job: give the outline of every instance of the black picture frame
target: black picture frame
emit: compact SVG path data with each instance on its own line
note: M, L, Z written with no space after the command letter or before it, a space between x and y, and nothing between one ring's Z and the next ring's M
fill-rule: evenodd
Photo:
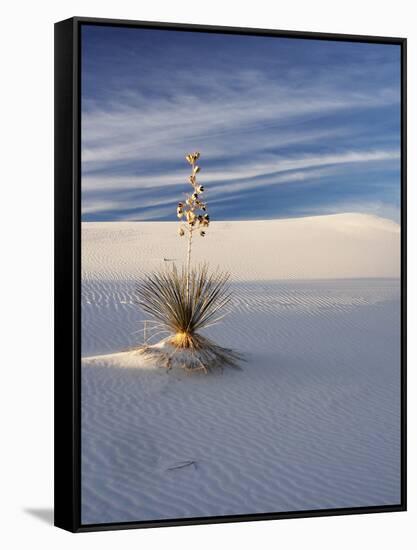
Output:
M406 305L406 171L407 140L406 117L407 86L406 71L406 39L370 36L231 27L76 17L55 23L55 386L55 525L71 532L102 531L106 530L277 519L404 511L406 507ZM401 503L393 505L347 508L293 511L274 513L223 516L97 524L81 524L81 464L80 435L81 431L80 386L81 359L80 346L80 297L81 277L80 262L81 240L81 174L80 49L80 29L83 24L199 32L266 36L400 45L401 49Z

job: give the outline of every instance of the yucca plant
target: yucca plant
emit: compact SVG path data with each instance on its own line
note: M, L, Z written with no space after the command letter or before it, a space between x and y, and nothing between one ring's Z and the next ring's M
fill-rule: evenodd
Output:
M231 300L231 293L229 283L229 274L217 271L210 274L207 262L192 269L191 262L192 236L197 228L201 236L205 236L205 230L209 225L206 203L201 198L204 188L197 183L196 176L200 169L196 164L200 154L196 152L186 156L187 161L191 164L192 170L189 180L193 190L186 200L178 204L177 215L180 220L179 236L183 236L188 233L187 255L185 265L178 269L175 265L171 268L148 275L136 288L137 302L142 309L153 318L154 329L167 335L159 345L142 345L140 351L152 357L161 359L167 367L171 368L175 363L188 370L207 372L216 368L231 367L238 367L238 363L242 358L240 354L230 349L218 345L198 332L217 323L223 318Z

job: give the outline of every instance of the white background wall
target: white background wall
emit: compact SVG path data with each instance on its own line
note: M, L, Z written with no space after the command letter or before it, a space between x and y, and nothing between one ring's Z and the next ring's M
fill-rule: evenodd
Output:
M0 542L4 548L83 548L96 547L195 549L235 547L348 549L353 548L415 548L417 516L416 351L416 255L414 250L417 220L416 161L417 33L412 1L334 0L270 0L243 3L236 0L185 1L73 0L26 2L16 0L4 4L2 10L0 75L2 151L0 169L1 278L0 309L1 316L0 447ZM409 395L409 512L405 513L185 527L72 535L51 526L53 474L52 453L53 413L53 255L53 23L73 15L284 29L408 37L409 141L409 242L409 309Z

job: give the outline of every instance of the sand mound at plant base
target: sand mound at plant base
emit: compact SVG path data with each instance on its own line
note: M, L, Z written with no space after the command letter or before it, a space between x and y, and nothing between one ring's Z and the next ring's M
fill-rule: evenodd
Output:
M169 371L173 369L181 369L189 373L202 373L207 374L216 370L221 371L225 368L239 368L237 362L233 365L222 364L221 360L214 356L208 356L208 350L201 350L197 351L189 349L181 349L171 344L166 340L162 340L156 344L150 345L144 345L132 350L116 353L88 357L83 359L83 365L88 366L94 366L95 365L122 368L155 369L161 368ZM233 351L217 345L218 353L230 354ZM241 360L245 360L242 355Z

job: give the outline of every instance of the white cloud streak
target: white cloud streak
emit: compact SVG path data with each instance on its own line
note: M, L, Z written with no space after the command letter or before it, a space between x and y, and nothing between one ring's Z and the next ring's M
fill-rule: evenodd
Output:
M82 161L84 170L99 170L114 163L146 159L147 161L177 159L178 152L196 147L204 150L205 159L224 157L225 153L241 155L248 152L252 154L268 145L277 146L332 137L335 132L343 133L343 129L314 132L300 129L289 131L286 127L289 121L308 116L320 116L354 108L372 108L393 103L399 99L389 89L383 89L369 95L352 90L336 87L327 81L318 81L298 87L268 80L262 73L252 72L244 90L235 90L232 85L238 77L234 75L233 80L225 78L221 83L202 79L201 84L209 92L203 96L197 96L181 91L172 99L146 99L140 94L129 93L123 96L124 101L99 107L93 105L82 113L82 134L83 140ZM266 135L270 128L275 129L272 144L270 135Z
M209 167L201 173L201 183L209 185L211 199L266 185L283 185L336 173L344 166L365 163L394 162L400 158L399 149L346 150L346 140L352 130L335 122L324 129L307 123L321 117L357 109L370 109L396 104L399 99L394 91L382 88L376 93L359 93L356 88L341 85L350 75L316 78L312 83L299 74L298 83L278 83L255 71L245 72L234 71L232 76L213 81L212 76L198 75L200 86L208 92L199 96L178 89L172 99L150 98L130 91L121 93L117 102L107 102L104 106L86 101L82 117L83 215L89 215L107 211L119 212L123 219L151 219L168 214L178 197L177 189L186 191L187 169L171 169L181 165L181 155L191 150L201 150L205 160L214 161L213 166L223 165L224 169ZM338 153L304 154L271 154L271 150L304 144L330 144L337 138L344 140L344 150ZM143 195L137 207L140 214L129 214L132 207L129 191L138 190L146 191L158 187L173 190L162 197Z
M397 160L401 157L399 150L378 150L374 151L350 151L338 154L304 155L292 158L267 157L261 162L254 162L244 166L235 166L226 172L222 170L213 170L207 173L201 172L200 179L202 183L213 184L222 182L271 176L271 177L283 172L298 170L306 170L323 166ZM121 190L185 185L188 175L186 170L167 173L156 172L149 176L137 176L87 175L83 177L83 188L86 192L96 190L110 190L114 189ZM273 181L278 181L275 177Z

